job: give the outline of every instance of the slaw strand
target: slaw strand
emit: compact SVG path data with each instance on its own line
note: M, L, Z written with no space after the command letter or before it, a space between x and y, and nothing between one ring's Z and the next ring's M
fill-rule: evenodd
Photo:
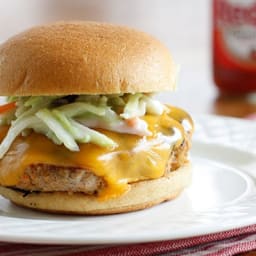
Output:
M38 118L34 116L30 116L22 119L17 125L13 126L10 127L7 134L3 140L0 145L0 160L8 150L11 145L15 139L23 130L32 126L38 123Z
M48 107L54 100L54 98L52 97L48 97L44 99L44 98L39 96L36 102L35 99L32 104L34 105L30 105L31 103L31 102L28 104L27 105L31 106L30 108L26 108L26 106L25 106L27 101L26 100L22 106L22 104L19 106L18 107L16 117L17 115L17 119L13 122L17 123L20 120L26 116L29 116L34 114L41 109L44 108ZM29 98L28 100L30 100ZM21 109L19 109L20 107ZM20 112L18 111L20 110Z
M53 110L52 112L59 120L62 124L65 129L72 134L72 135L77 141L85 143L90 141L89 135L86 134L82 131L76 127L72 125L70 118L66 117L61 111L57 110Z
M43 121L56 136L66 147L72 151L79 151L79 148L73 137L67 132L63 126L58 120L51 112L51 111L45 108L41 110L36 113L36 116Z
M125 106L124 109L123 113L120 116L124 118L125 119L129 119L138 116L144 115L145 114L145 110L141 109L142 105L139 104L139 101L142 96L141 92L136 94L130 94L128 97L128 101Z
M104 147L108 147L112 148L117 146L117 144L112 140L105 135L99 132L89 128L81 124L80 123L73 120L71 120L72 125L76 127L85 133L89 135L90 139L89 142L91 142L100 146Z
M89 103L77 102L73 102L75 103L72 103L58 107L57 110L63 112L66 116L71 117L78 116L88 112L92 113L96 115L103 116L105 113L105 108L103 107L99 107Z

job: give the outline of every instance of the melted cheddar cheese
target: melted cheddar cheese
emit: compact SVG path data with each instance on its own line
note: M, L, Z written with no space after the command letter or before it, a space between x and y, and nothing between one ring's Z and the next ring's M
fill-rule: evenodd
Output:
M31 165L42 164L71 167L76 167L92 171L95 175L103 177L108 185L99 195L102 198L106 198L118 196L129 189L129 183L142 180L158 178L164 175L165 169L173 147L181 144L184 138L184 129L181 124L183 120L187 120L193 125L191 118L187 113L174 107L170 107L170 112L166 112L160 116L147 115L142 118L148 123L148 127L152 134L151 136L143 137L128 134L124 134L103 130L99 130L109 137L119 145L114 149L103 148L93 144L79 144L80 152L72 152L63 146L54 144L53 142L43 135L32 132L29 136L18 136L10 148L7 153L0 162L0 184L4 186L14 186L18 183L26 168ZM2 127L0 130L0 139L3 139L9 127Z

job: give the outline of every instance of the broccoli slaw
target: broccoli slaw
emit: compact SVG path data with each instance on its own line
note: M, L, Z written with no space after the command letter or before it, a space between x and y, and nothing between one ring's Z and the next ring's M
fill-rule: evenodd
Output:
M79 143L93 143L102 147L107 147L114 148L117 146L114 141L99 131L93 128L100 128L121 133L135 134L141 136L148 136L152 133L148 129L148 125L141 117L147 114L156 115L161 115L166 109L165 105L154 99L153 95L140 93L131 94L102 95L80 95L58 96L24 96L20 97L16 96L7 98L7 104L14 103L16 107L1 114L1 124L10 126L6 135L0 145L0 159L4 156L15 139L19 135L26 136L32 131L43 134L56 144L63 145L71 151L79 151Z

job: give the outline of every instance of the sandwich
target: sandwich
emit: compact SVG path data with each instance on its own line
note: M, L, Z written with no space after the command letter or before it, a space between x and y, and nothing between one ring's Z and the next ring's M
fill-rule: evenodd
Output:
M62 22L34 27L15 36L0 45L0 95L6 97L0 108L0 194L17 205L47 212L57 213L87 215L113 214L140 210L177 197L191 182L191 166L189 160L189 152L193 130L193 121L187 112L171 105L161 103L155 96L158 92L174 90L176 86L177 68L167 48L155 38L145 33L126 27L102 23L85 22Z

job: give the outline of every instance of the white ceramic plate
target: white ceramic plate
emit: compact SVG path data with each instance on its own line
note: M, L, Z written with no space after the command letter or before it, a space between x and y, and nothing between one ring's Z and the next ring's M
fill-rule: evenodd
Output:
M192 153L192 160L194 167L192 185L177 199L143 211L109 216L91 217L80 217L44 214L16 207L0 196L0 241L58 244L97 244L143 242L182 238L227 230L256 223L256 122L210 116L197 116L196 121L196 132L194 138Z

